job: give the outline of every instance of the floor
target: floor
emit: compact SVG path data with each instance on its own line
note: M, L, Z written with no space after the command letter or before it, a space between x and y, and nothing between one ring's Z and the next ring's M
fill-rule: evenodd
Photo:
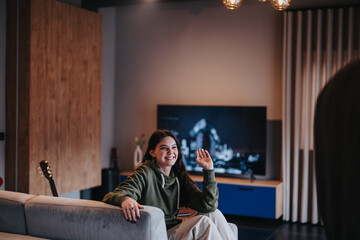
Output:
M241 217L237 216L226 215L228 222L232 222L238 226L238 239L241 240L326 240L326 239L323 227L319 225L307 224L285 222L281 220L262 219L256 218Z

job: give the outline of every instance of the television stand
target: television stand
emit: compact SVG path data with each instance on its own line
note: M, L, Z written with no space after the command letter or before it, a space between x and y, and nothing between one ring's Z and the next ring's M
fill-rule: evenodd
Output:
M282 181L274 180L266 180L258 179L254 181L255 177L251 174L249 179L232 178L222 177L216 177L219 192L218 209L224 214L244 216L264 218L277 219L281 217L283 213L283 185ZM191 179L201 186L203 180L203 176L195 175L190 175Z

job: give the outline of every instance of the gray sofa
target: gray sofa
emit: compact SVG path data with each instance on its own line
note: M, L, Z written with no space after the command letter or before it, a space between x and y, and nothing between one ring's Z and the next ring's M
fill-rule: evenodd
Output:
M145 205L140 214L140 218L136 224L126 221L119 207L114 206L97 201L45 196L36 196L29 194L7 191L0 191L0 239L108 239L133 239L156 240L167 239L166 229L163 212L157 208ZM237 237L237 228L235 224L230 225Z

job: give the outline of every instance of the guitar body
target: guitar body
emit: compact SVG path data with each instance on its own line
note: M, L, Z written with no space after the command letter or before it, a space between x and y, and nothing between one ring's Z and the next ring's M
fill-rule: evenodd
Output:
M58 194L56 188L55 183L53 179L53 175L49 162L45 160L43 160L39 163L42 171L42 174L48 179L51 189L52 193L54 197L58 197Z

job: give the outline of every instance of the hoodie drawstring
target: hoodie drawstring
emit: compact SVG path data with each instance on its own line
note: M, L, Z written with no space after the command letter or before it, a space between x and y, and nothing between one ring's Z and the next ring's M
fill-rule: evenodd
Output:
M178 187L178 197L177 201L178 199L177 204L177 209L180 209L179 205L180 199L180 185L177 177L176 176L176 180Z
M163 174L161 174L162 180L162 187L164 190L165 184L165 180Z

